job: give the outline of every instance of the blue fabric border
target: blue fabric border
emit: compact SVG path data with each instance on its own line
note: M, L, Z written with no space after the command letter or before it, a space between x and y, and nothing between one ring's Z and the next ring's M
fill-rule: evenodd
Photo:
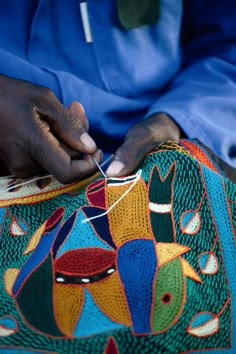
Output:
M207 195L214 215L215 222L223 252L224 258L225 269L229 285L230 292L231 296L232 316L232 347L225 349L208 349L207 352L213 352L219 354L231 354L236 353L236 275L236 247L235 243L234 236L230 223L222 223L221 219L227 220L229 216L228 217L228 213L227 202L225 192L222 185L222 179L217 174L206 167L202 165L203 178L205 183ZM194 354L206 354L206 350L202 351L194 352ZM224 193L220 193L221 190Z

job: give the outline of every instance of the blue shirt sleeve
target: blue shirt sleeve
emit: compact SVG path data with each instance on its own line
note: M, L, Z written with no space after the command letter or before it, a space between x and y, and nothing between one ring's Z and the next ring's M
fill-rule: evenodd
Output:
M4 73L4 75L23 80L29 81L42 86L47 87L52 90L59 99L61 99L61 93L60 88L57 77L52 70L45 68L41 68L20 57L13 54L5 50L0 48L0 73Z
M236 7L236 2L227 0L223 3L219 1L186 1L183 24L183 68L171 83L165 92L149 109L147 116L160 112L164 112L173 118L190 138L197 138L202 141L227 162L236 167L236 23L235 19Z

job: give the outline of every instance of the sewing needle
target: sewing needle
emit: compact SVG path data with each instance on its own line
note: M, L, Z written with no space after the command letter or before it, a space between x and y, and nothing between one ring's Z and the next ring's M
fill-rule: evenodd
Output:
M101 167L98 163L94 157L93 158L92 156L93 160L97 166L99 170L104 177L106 180L107 178L107 177Z

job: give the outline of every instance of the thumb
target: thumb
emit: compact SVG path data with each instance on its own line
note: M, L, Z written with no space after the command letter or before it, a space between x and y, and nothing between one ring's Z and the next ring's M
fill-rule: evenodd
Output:
M136 136L130 135L125 139L123 144L118 148L111 163L106 172L106 177L113 177L126 176L132 173L143 159L147 153L151 151L155 147L157 143L156 142L144 143L142 145L139 143L140 139L136 139Z
M146 154L153 150L159 142L169 140L179 140L180 136L180 129L171 118L164 114L158 114L153 116L136 124L127 133L124 143L120 146L116 152L112 162L106 172L107 177L124 176L133 172L138 166L144 158Z

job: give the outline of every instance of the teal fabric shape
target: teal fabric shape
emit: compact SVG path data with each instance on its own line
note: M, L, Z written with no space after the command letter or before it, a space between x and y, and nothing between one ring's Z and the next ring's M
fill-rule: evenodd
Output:
M72 231L71 231L62 245L58 251L56 258L59 258L63 253L67 251L81 248L98 247L105 249L111 250L113 249L100 239L99 236L95 235L94 231L90 223L91 222L82 222L86 217L82 211L77 211L77 213Z

